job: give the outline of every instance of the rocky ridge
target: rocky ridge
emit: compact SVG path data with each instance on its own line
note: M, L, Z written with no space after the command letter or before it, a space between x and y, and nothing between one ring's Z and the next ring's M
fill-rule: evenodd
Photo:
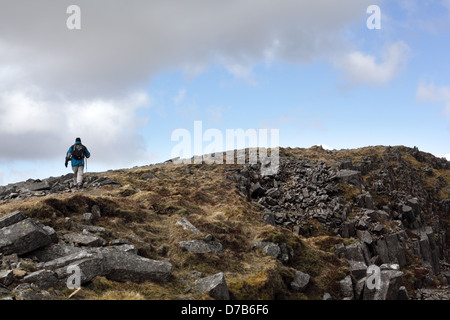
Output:
M388 147L383 154L364 157L359 163L353 163L351 159L337 161L331 165L322 160L317 161L304 159L281 157L279 174L271 176L260 176L260 164L250 165L226 177L238 183L239 192L261 207L263 211L262 218L266 223L288 229L305 237L311 237L324 231L335 236L358 240L350 245L339 244L335 246L334 253L341 258L348 259L353 280L348 291L352 299L359 299L365 286L366 271L370 265L381 266L392 271L382 271L382 275L406 268L411 267L413 259L420 262L415 265L428 275L412 283L414 290L438 281L448 286L446 298L450 296L448 289L450 278L448 236L449 198L439 199L436 194L443 188L449 191L448 182L433 170L450 170L450 161L427 156L416 148L412 149L393 148ZM436 184L429 188L424 185L423 177L435 177ZM420 168L415 168L404 158L410 156L420 163ZM404 294L399 285L395 285L398 292L387 298L391 299ZM394 279L403 278L404 272L396 271ZM392 279L392 274L383 278ZM324 153L334 153L322 149ZM363 299L371 299L367 295ZM401 280L393 281L400 284Z
M450 204L447 173L450 168L450 162L432 157L416 149L388 147L382 151L357 160L343 159L335 152L318 150L326 156L322 161L288 154L290 150L283 150L278 173L271 176L260 176L260 164L236 166L225 169L224 180L235 184L237 193L261 210L261 222L293 233L306 239L324 236L330 237L334 244L328 251L347 263L349 273L338 282L341 299L449 299L448 226ZM204 278L201 272L191 271L196 283L192 285L182 278L175 279L171 259L150 259L141 255L139 250L127 240L117 238L117 233L94 224L102 216L101 207L94 205L74 221L69 217L65 218L64 231L58 231L17 210L0 218L0 295L7 299L62 299L73 269L82 269L81 284L88 287L97 276L120 282L186 282L185 291L205 293L212 299L232 299L233 293L226 283L227 272L222 271ZM0 187L0 204L73 192L72 174L60 177L41 180L32 180ZM203 232L183 216L174 225L185 230L192 236L176 244L180 249L193 255L220 256L230 249L212 234ZM287 242L251 241L251 247L287 266L291 266L296 254ZM122 184L106 176L90 175L86 179L85 190L99 190L105 187L120 190L120 196L125 198L140 192L140 188ZM291 276L287 277L285 286L293 292L305 293L314 281L314 276L294 268ZM369 269L374 266L380 269L380 286L375 290L368 289ZM133 239L143 247L155 251L151 246L139 239ZM153 173L147 173L142 180L158 179ZM155 250L163 257L167 246ZM328 292L323 292L323 299L332 298ZM188 164L186 175L193 174ZM161 210L152 204L157 213Z

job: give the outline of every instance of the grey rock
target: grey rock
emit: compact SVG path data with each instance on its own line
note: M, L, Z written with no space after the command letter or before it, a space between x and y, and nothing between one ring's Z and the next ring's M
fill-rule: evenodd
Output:
M195 289L202 294L208 292L209 296L217 300L230 300L229 290L226 281L222 272L221 272L214 275L196 280L195 283Z
M151 180L152 179L157 178L157 176L150 172L144 176L143 179L147 180Z
M339 282L340 286L340 292L342 297L351 298L349 299L354 299L353 287L352 280L350 275L347 276Z
M13 271L11 270L0 270L0 285L7 286L8 286L13 282L14 278Z
M35 191L50 190L51 186L49 184L47 180L43 180L45 181L37 181L28 186L28 189L31 191Z
M100 249L103 256L103 272L108 279L123 282L127 281L138 282L150 281L163 282L170 280L172 269L172 264L167 261L154 260L142 257L129 252L125 252L114 248L103 248L105 249Z
M107 237L111 235L111 232L105 228L103 227L96 226L90 225L76 224L76 227L84 232L85 232L85 230L90 233L99 234L103 236Z
M81 250L76 252L60 257L50 261L40 263L36 266L41 269L55 270L66 267L78 261L90 259L101 259L101 256L99 256L99 252L90 252L86 250Z
M207 242L203 240L191 240L187 241L182 241L178 243L178 245L186 250L191 253L200 254L209 253L220 254L223 250L222 246L219 242L215 241L213 241Z
M53 271L43 269L45 270L40 270L32 273L26 276L22 279L22 282L27 283L32 283L36 285L41 289L46 289L58 286L59 281L58 278L57 274Z
M102 217L101 216L101 210L99 206L97 205L93 205L91 209L91 213L93 214L94 219Z
M332 299L331 295L327 292L325 292L322 298L322 300L330 300Z
M86 222L90 223L92 222L94 218L92 213L90 212L86 212L88 213L84 213L82 216L82 219Z
M75 245L93 247L102 246L106 244L105 240L99 237L92 234L69 233L64 235L64 239L71 244Z
M81 248L63 244L51 244L51 245L35 250L31 254L37 258L42 262L46 262L54 260L58 258L61 258L65 256L83 251L83 249Z
M382 264L380 267L381 270L400 270L400 268L399 264Z
M266 195L271 198L279 198L281 194L281 193L278 188L272 188L268 190L267 189Z
M365 262L360 261L350 260L349 263L349 267L351 274L356 278L354 279L358 280L365 277L367 272L367 266Z
M0 218L0 229L14 224L28 218L23 212L19 211L15 211L11 213L4 216Z
M419 242L420 248L420 255L422 258L424 266L429 266L432 270L434 274L440 274L439 256L437 248L434 239L434 234L430 227L425 229L427 230L420 233L420 238Z
M30 218L27 218L9 226L0 229L0 253L7 254L16 253L20 255L30 252L46 245L50 244L52 240L48 233L44 230Z
M367 277L363 277L356 282L354 289L354 294L355 300L362 300L363 298L364 289L366 285Z
M249 190L249 194L251 198L255 198L259 197L264 196L265 192L266 192L264 188L261 186L259 182L255 183L251 183L250 189Z
M361 194L356 197L357 201L360 207L364 208L373 209L375 208L372 197L369 192L364 194Z
M48 235L53 243L57 243L58 241L58 237L56 232L52 227L48 226L43 226L42 228Z
M271 242L263 242L259 241L261 242L255 242L251 245L254 247L258 247L262 248L263 252L275 258L277 258L279 257L281 253L281 249L279 245L275 243Z
M364 290L364 300L397 300L400 288L402 284L403 272L395 270L382 270L380 276L380 287L376 288L370 289L366 286Z
M397 301L398 300L410 300L409 297L408 293L405 287L406 286L401 286L398 291Z
M309 283L310 279L310 275L307 274L297 270L295 270L295 274L294 279L291 283L291 287L294 291L303 292L306 288Z
M386 238L385 238L388 249L389 262L399 264L401 268L402 267L406 265L406 256L404 250L401 245L397 233L393 233L393 234L386 235ZM382 261L385 262L387 261Z
M177 225L181 225L183 228L184 229L188 230L195 234L201 234L201 231L196 228L193 224L189 222L186 218L182 217L176 223Z
M371 244L373 240L371 235L369 231L363 230L357 230L356 234L359 239L369 245Z
M344 170L339 170L337 173L337 178L343 182L350 184L358 188L361 188L362 180L361 172L353 170L343 169Z
M60 282L60 285L63 286L67 285L68 279L73 273L74 268L79 268L80 272L80 283L84 284L90 281L97 276L104 275L104 263L102 255L91 255L93 256L84 259L80 259L72 262L66 265L55 270L56 273Z
M351 260L365 262L365 260L361 244L359 243L354 243L344 247L343 251L343 255L346 259Z
M389 263L391 262L389 257L387 244L386 243L385 239L379 239L375 242L374 243L374 250L376 255L378 255L382 263Z

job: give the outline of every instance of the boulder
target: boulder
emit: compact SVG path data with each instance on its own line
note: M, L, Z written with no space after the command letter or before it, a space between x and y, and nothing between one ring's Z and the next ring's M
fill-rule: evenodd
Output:
M154 260L142 257L132 253L113 248L102 248L104 249L99 249L103 257L103 273L109 280L124 282L126 281L137 282L151 281L162 282L170 280L172 269L172 264L167 261Z
M80 272L80 284L84 284L92 280L97 276L104 275L104 262L101 255L93 255L91 257L74 261L66 265L55 270L59 280L61 286L67 286L68 282L68 278L74 273L75 268L78 268Z
M6 255L14 253L21 255L30 252L46 245L50 244L52 240L48 233L30 218L25 219L6 227L0 228L0 252Z
M387 262L399 264L401 268L402 267L406 265L406 256L404 250L401 245L399 241L399 238L397 233L392 233L394 234L389 234L385 236L386 244L388 249L388 253L389 261L383 261L383 263L387 263Z
M258 241L260 242L254 242L253 245L252 243L253 247L258 247L262 248L263 252L275 258L277 258L279 257L281 253L281 249L279 245L275 243L271 242L264 242Z
M369 192L364 194L362 194L358 195L356 199L359 206L363 208L373 209L375 208L372 197Z
M217 300L230 300L230 296L227 284L224 277L224 274L221 272L214 275L196 280L195 283L195 289L202 294L204 293L208 293L210 297L211 297Z
M83 251L83 248L62 244L51 244L51 245L35 250L31 254L36 257L39 261L44 262L48 262L66 256Z
M196 228L193 224L189 222L186 218L182 217L175 223L178 225L180 225L184 228L182 229L188 230L195 234L201 234L201 231Z
M43 269L52 270L56 272L61 284L65 284L69 276L68 267L79 267L81 271L81 284L89 281L98 276L105 276L111 280L123 282L128 281L136 282L151 281L167 281L171 275L172 266L169 262L165 261L152 260L139 256L132 252L115 247L111 248L98 248L86 249L43 263L38 264L37 267Z
M43 269L32 273L26 276L22 279L22 282L27 283L32 283L41 289L46 289L58 286L59 281L57 275L54 271L48 270Z
M28 190L32 191L36 191L49 190L52 188L47 180L41 181L37 180L28 186Z
M357 230L356 234L359 239L365 243L369 245L371 244L373 240L371 235L369 231L365 230Z

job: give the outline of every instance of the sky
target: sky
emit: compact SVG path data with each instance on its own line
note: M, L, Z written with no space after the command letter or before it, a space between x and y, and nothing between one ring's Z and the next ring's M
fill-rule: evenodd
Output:
M227 130L252 130L259 134L257 144L264 147L263 130L278 130L278 139L268 137L269 143L285 147L309 148L314 145L336 150L379 145L404 145L450 159L450 0L315 0L158 0L69 0L0 0L0 186L30 179L42 179L72 172L64 164L65 154L78 136L91 152L86 171L95 172L159 163L172 158L181 140L172 136L179 128L191 133L189 140L200 139L204 151L211 141L202 135L211 128L225 140ZM194 128L199 121L203 125L200 134Z

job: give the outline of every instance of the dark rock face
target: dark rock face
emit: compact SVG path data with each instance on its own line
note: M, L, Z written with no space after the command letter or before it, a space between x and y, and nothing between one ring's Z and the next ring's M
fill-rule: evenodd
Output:
M446 186L446 181L432 170L450 170L450 162L413 149L388 147L383 154L363 158L360 162L356 163L349 159L339 162L336 167L321 161L314 161L303 159L281 158L278 173L270 176L260 176L258 165L248 165L228 177L237 183L239 191L262 209L262 220L269 224L289 229L306 237L317 235L317 223L330 235L359 240L357 244L337 246L335 251L338 256L349 260L350 268L356 279L365 278L364 271L369 265L395 264L402 268L409 266L408 256L419 259L430 274L439 275L448 269L447 228L440 217L450 214L450 199L438 200L438 191ZM369 299L396 299L399 289L403 298L408 295L401 290L400 271L390 272L383 271L382 290L371 295L367 292L360 296ZM424 179L435 176L437 183L434 189L425 184ZM421 163L422 167L415 167L405 158L411 156ZM342 282L343 287L348 286L348 279ZM357 289L363 290L361 283Z

